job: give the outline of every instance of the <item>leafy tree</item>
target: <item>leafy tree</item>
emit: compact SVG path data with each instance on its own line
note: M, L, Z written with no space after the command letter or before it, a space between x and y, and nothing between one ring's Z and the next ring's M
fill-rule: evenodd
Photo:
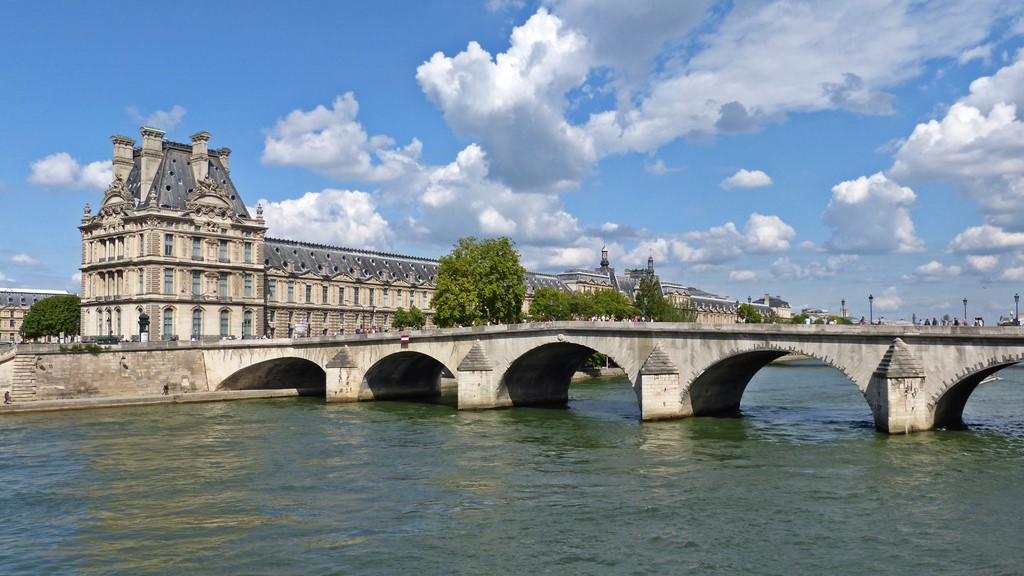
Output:
M764 319L759 311L751 304L740 304L738 311L738 315L741 321L749 323L764 323Z
M422 329L426 322L426 318L422 311L413 306L407 311L400 307L396 309L392 321L392 327L400 330L405 328Z
M693 308L682 308L675 305L662 295L660 283L656 278L644 276L641 280L634 297L634 305L641 315L653 321L672 322L694 322L697 318L697 311Z
M535 321L562 320L569 320L573 318L569 300L571 295L548 287L544 287L535 291L530 303L529 318Z
M431 304L435 311L434 322L440 327L479 325L487 323L515 323L520 319L525 295L525 271L521 265L513 242L507 237L483 240L467 237L459 240L452 252L440 259L435 290Z
M614 317L618 319L629 318L637 314L637 309L631 301L623 294L617 290L601 290L594 293L591 298L594 310L592 315Z
M408 313L402 307L398 307L395 312L392 318L392 327L400 330L410 325L409 324L408 317Z
M415 329L421 329L425 326L427 321L424 313L420 309L413 305L406 313L406 326Z
M80 314L80 298L76 295L62 295L47 297L36 302L25 315L21 329L22 337L26 339L33 339L48 336L57 336L62 333L66 335L75 335L79 334Z

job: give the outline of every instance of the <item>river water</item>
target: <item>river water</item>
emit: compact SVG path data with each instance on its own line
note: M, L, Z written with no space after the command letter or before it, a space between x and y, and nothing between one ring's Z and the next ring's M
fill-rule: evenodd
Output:
M830 367L799 365L764 368L747 389L740 418L705 418L643 423L627 380L603 379L572 384L568 409L523 408L459 413L449 396L437 404L393 402L325 405L321 399L299 398L14 415L0 418L0 573L7 574L559 574L1024 574L1024 369L1004 369L1001 380L981 386L966 407L967 430L888 436L874 432L867 404L854 385Z

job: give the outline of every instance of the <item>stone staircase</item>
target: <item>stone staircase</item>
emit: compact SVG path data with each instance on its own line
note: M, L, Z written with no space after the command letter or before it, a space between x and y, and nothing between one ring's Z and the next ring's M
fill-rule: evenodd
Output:
M36 358L32 355L19 355L14 357L13 374L13 378L11 392L12 399L17 402L36 400L37 388L35 374L35 366Z

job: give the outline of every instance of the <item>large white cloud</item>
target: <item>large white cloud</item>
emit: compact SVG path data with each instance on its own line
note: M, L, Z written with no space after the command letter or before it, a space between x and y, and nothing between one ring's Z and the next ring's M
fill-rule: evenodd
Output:
M988 225L971 227L956 236L951 242L949 247L953 252L977 254L983 255L1020 249L1024 247L1024 233L1016 232L1008 232L1000 228Z
M337 97L330 108L320 105L310 111L294 110L268 131L261 159L264 163L306 167L339 179L351 179L370 182L394 180L419 169L417 162L422 146L416 139L403 148L396 148L392 139L385 136L369 136L356 119L359 106L353 94L347 93Z
M916 236L913 222L910 217L910 209L915 205L916 196L910 188L901 186L880 172L874 175L840 183L832 188L832 197L822 217L823 222L833 230L832 235L825 245L833 251L851 253L915 252L924 249L924 242Z
M31 173L27 180L32 184L40 187L54 189L105 190L112 180L112 160L92 162L82 167L69 153L59 152L48 156L31 164Z
M961 192L978 204L989 223L1014 231L1024 231L1024 221L1019 216L1024 210L1024 126L1019 113L1024 105L1024 52L1020 52L1013 63L1001 69L994 76L979 78L972 83L970 94L950 107L942 119L919 124L899 149L890 173L895 177L908 181L944 180L950 182Z
M542 8L524 24L514 29L509 50L494 57L472 41L464 51L452 57L437 53L417 69L417 79L426 96L441 108L449 125L459 134L476 138L490 158L492 177L516 189L539 191L560 190L573 187L588 174L596 157L586 134L564 118L567 105L566 92L585 82L591 61L587 40L579 33L567 29L561 21Z
M390 247L390 229L388 223L377 211L371 195L360 191L326 189L320 192L308 192L299 198L273 202L262 199L257 203L264 205L264 215L268 228L268 235L280 238L297 238L307 241L350 247L381 250Z

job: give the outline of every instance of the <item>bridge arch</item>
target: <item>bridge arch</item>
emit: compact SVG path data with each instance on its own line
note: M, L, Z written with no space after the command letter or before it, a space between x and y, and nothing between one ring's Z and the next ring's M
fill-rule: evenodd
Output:
M596 352L605 353L585 345L571 342L562 341L543 344L527 351L514 360L504 374L502 384L513 406L530 406L554 404L566 404L573 375L584 366L585 361ZM636 384L631 380L631 384L636 394Z
M940 391L935 399L934 420L934 428L962 428L967 426L963 419L963 412L967 403L971 396L985 379L1003 369L1014 365L1019 362L1000 362L993 358L984 368L966 373Z
M216 391L238 390L296 389L300 395L315 396L326 396L326 371L316 363L306 359L297 357L283 357L256 363L236 371L219 383Z
M441 396L441 380L443 375L453 373L443 363L430 355L413 351L405 350L385 356L374 363L365 373L364 382L375 400L426 398L435 398Z
M743 395L752 378L762 369L772 362L790 354L798 354L820 362L840 372L855 385L858 385L846 372L823 357L804 349L793 349L786 347L775 347L738 351L718 360L700 371L689 387L689 397L694 415L738 416Z

